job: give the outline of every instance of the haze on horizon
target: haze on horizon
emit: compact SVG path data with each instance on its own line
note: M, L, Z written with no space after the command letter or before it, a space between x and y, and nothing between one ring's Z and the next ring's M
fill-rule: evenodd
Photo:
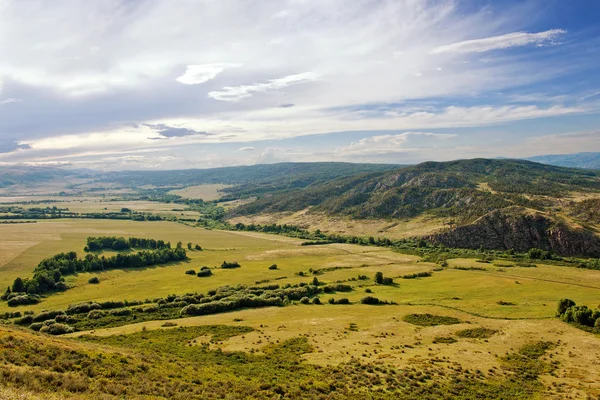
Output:
M64 165L105 170L199 168L291 161L341 161L409 164L421 161L479 157L527 157L536 155L600 151L600 23L600 2L588 0L571 3L556 1L498 1L386 0L185 1L150 0L32 1L0 0L0 165Z

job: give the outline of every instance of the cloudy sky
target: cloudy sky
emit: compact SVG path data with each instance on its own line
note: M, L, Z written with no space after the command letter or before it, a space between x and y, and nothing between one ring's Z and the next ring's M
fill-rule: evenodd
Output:
M542 154L600 150L600 2L593 0L564 1L336 0L0 0L0 166L20 163L104 169L188 168L293 161L338 161L404 163L478 157L524 157Z

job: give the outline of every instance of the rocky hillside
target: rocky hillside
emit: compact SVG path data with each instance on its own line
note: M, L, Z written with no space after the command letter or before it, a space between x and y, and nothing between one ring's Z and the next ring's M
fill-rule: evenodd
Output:
M471 224L458 227L448 231L427 237L428 241L450 247L477 249L482 248L490 250L505 250L512 249L521 252L534 248L550 251L563 256L583 256L600 257L600 238L592 232L581 228L575 228L555 218L542 213L518 207L513 207L507 209L497 210L487 214Z

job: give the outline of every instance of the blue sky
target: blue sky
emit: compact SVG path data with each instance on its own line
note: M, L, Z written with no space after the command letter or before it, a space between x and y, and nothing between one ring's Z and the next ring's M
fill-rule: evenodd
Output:
M478 157L515 157L600 150L600 2L593 0L564 1L328 0L176 0L0 1L0 164L59 165L100 169L195 168L289 161L335 161L405 163Z

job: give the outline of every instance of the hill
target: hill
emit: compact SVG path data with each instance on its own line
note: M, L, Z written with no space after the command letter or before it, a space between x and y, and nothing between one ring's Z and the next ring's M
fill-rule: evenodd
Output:
M600 189L600 175L596 172L552 166L521 160L505 160L474 159L439 163L430 162L394 170L342 178L319 184L310 185L304 189L283 193L267 194L250 203L230 211L229 217L266 213L295 212L309 208L311 212L334 216L343 215L356 219L368 219L413 218L423 215L446 218L453 227L469 226L490 213L511 208L510 215L524 213L526 209L544 212L564 206L578 209L576 205L564 204L563 198L572 193L597 194ZM596 254L595 245L590 247L564 243L554 246L549 245L549 229L541 228L539 234L546 238L539 243L542 248L551 249L563 254ZM481 243L467 240L441 239L429 236L433 241L453 243L459 247L480 247ZM475 230L486 236L482 239L490 248L505 249L505 245L488 237L492 233L485 230ZM530 240L520 243L515 247L526 249L538 245ZM583 236L568 234L567 241L595 235L586 230ZM471 235L471 231L463 229L462 234ZM554 225L554 220L548 220L546 226ZM569 226L573 221L567 221L565 227ZM562 232L572 232L570 227Z
M592 169L600 169L600 152L581 152L583 153L567 154L541 155L529 158L527 160L551 165L575 168Z

